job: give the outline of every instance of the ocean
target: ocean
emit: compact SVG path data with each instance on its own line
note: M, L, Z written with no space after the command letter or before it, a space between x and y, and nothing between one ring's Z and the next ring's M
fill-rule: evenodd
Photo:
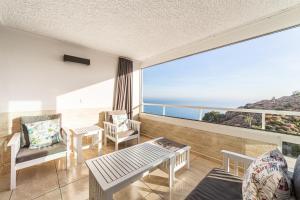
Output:
M235 101L229 100L231 101L221 100L211 100L207 101L203 100L179 99L178 98L174 99L152 98L151 98L144 98L144 103L165 104L176 105L197 106L215 107L224 108L236 108L240 106L247 104L243 101ZM200 111L198 110L186 108L173 108L167 107L165 111L166 116L181 118L195 120L199 120L200 116ZM144 108L144 112L146 113L158 115L162 115L163 113L163 108L160 106L155 106L145 105ZM202 117L206 113L211 111L213 110L203 110L202 113ZM220 112L223 113L225 112Z

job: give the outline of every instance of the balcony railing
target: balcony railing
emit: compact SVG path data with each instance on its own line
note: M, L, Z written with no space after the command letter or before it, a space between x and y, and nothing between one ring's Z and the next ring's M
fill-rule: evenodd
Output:
M179 118L190 119L183 116L177 116L173 114L168 113L168 108L187 109L197 110L197 117L194 116L192 120L202 122L209 122L203 119L205 113L212 111L218 111L223 113L228 112L234 112L245 115L245 114L260 115L261 117L260 121L261 125L259 128L258 126L252 127L247 127L232 125L226 126L229 128L226 128L222 125L227 125L229 124L215 123L208 123L196 125L199 128L203 130L216 132L218 133L250 139L255 139L264 142L270 143L274 143L278 144L278 148L281 148L285 154L291 155L293 157L297 157L300 153L300 132L296 132L290 133L270 130L270 125L272 129L273 124L269 120L268 116L276 116L287 117L286 119L290 120L292 117L296 117L297 128L299 128L300 122L300 112L294 111L270 110L254 109L232 108L222 108L218 107L198 106L174 105L166 104L148 103L144 103L140 105L141 107L140 112L149 114L162 116ZM155 113L144 112L144 106L151 106L159 108L159 113L157 109ZM184 125L193 128L195 127L195 123L186 121L182 121ZM169 118L168 122L174 121ZM246 129L235 129L237 128L248 128ZM178 123L178 120L175 122Z
M197 106L177 105L165 104L147 103L143 103L142 106L142 113L144 110L143 111L144 106L153 106L162 108L162 116L166 116L166 108L180 108L191 109L199 111L199 116L197 120L202 121L203 117L205 113L204 112L205 110L214 111L229 112L227 111L234 112L245 113L260 114L261 116L261 128L262 130L266 130L266 115L272 115L289 116L293 116L300 117L300 112L294 111L290 111L272 110L252 109L231 108L212 107L202 106Z

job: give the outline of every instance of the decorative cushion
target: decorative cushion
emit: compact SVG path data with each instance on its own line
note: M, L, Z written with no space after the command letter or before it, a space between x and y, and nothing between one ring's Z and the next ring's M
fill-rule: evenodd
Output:
M67 146L62 142L55 144L50 146L39 149L33 149L25 148L21 148L18 153L16 159L16 163L19 163L35 159L58 153L63 152L67 150Z
M54 119L52 120L48 120L48 133L49 131L51 136L52 142L52 144L55 144L61 142L63 140L61 136L61 132L60 119Z
M61 141L60 134L60 123L59 119L55 119L53 120L48 120L25 124L25 125L27 129L30 142L30 144L29 149L33 149L45 147L57 143Z
M297 199L299 199L300 200L300 156L298 156L294 169L293 177L294 191L296 198Z
M32 123L42 121L50 120L54 119L58 119L60 122L60 128L61 126L61 114L53 114L51 115L30 116L25 116L21 117L21 142L20 146L23 147L29 147L30 143L28 135L28 133L27 129L25 125L27 123Z
M243 200L274 199L289 199L291 195L292 189L292 185L287 173L287 163L282 154L278 149L276 149L262 155L252 162L247 171L244 178L242 191L243 191Z
M113 120L113 124L117 125L117 132L124 132L129 130L128 125L128 119L127 114L120 114L118 115L112 115Z
M170 140L166 138L160 138L162 139L155 140L154 143L155 144L167 149L171 151L176 152L187 146L188 145L181 144L174 141Z
M114 115L127 114L126 110L112 110L114 111L109 111L105 112L105 121L108 122L113 123L112 115Z
M119 132L118 133L118 137L120 138L124 138L134 135L138 134L138 131L132 130L127 130L129 131Z

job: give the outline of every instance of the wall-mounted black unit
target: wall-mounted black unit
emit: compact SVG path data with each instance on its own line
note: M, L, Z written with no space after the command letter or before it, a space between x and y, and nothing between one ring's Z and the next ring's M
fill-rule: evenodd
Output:
M63 57L63 59L65 62L69 61L67 62L72 62L88 65L90 65L90 59L87 59L73 56L69 55L66 55L66 53Z

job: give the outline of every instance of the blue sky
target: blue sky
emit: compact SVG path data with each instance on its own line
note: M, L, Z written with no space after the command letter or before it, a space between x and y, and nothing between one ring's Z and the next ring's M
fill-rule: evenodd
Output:
M208 104L203 102L219 102L215 104L222 104L222 102L228 106L239 106L249 102L253 102L264 99L271 99L273 96L277 98L282 96L289 95L296 90L300 90L300 27L288 30L218 49L176 60L150 67L143 70L143 76L144 98L175 99L182 99L201 102L206 105Z

